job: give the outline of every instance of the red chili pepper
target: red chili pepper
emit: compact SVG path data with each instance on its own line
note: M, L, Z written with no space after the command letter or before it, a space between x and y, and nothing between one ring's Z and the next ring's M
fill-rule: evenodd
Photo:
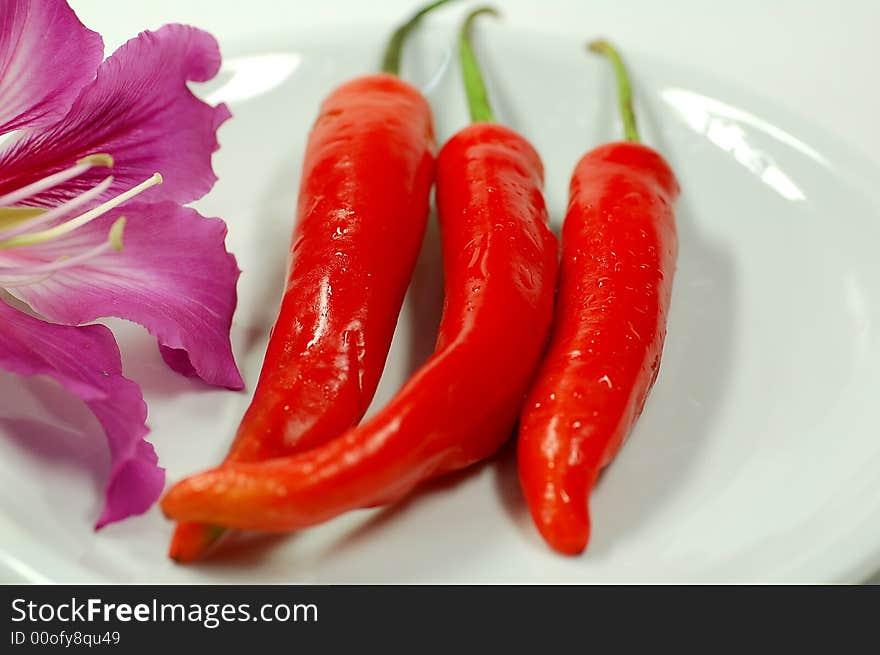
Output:
M382 372L405 292L423 239L434 172L435 147L430 108L420 91L398 78L401 49L408 34L427 13L449 0L438 0L419 11L393 34L383 59L383 74L363 76L343 84L325 99L308 140L299 195L296 227L291 244L287 285L272 333L254 397L241 423L225 463L263 460L303 451L337 437L359 421L370 404ZM223 533L223 528L186 522L178 525L170 545L170 557L185 563L202 557Z
M511 434L525 393L545 345L552 314L558 243L548 227L542 192L543 170L538 154L525 139L506 127L484 122L463 129L444 146L438 158L437 195L443 247L446 299L435 353L377 416L341 437L305 453L258 463L232 463L176 484L165 497L161 507L171 518L206 521L233 527L279 531L291 530L323 522L347 510L394 501L428 478L465 467L491 455ZM471 24L482 9L469 16L462 30L462 55L474 120L492 119L468 40Z
M638 143L628 78L618 55L606 42L595 42L590 48L611 57L618 76L627 142L606 144L584 155L572 176L568 211L564 224L556 315L549 348L524 407L519 431L518 464L521 484L535 524L550 545L562 553L577 554L585 548L589 538L588 497L601 469L611 461L637 420L659 370L677 250L673 205L679 189L674 173L659 153Z

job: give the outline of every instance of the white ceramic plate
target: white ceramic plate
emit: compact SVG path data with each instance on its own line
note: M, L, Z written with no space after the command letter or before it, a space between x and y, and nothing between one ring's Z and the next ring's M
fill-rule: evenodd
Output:
M678 215L681 249L662 373L637 429L601 482L593 498L594 536L588 552L578 559L555 556L541 543L525 514L509 447L495 460L387 510L357 512L287 539L268 540L197 567L177 567L164 557L171 526L155 510L94 534L90 528L98 510L106 467L99 429L85 410L43 382L0 376L3 415L37 421L31 435L0 439L0 579L41 581L184 582L442 582L859 581L880 565L880 326L880 267L876 253L880 238L880 167L851 144L880 145L855 102L820 94L807 105L812 78L800 79L802 66L814 66L813 76L831 76L827 52L853 52L880 14L866 2L844 31L829 24L817 50L819 25L793 15L779 48L792 47L784 91L770 73L778 63L760 2L710 15L696 3L614 3L616 8L524 1L507 3L504 23L481 22L479 47L500 118L532 139L547 163L547 201L557 225L564 209L569 172L583 151L618 134L609 68L583 51L583 40L599 31L618 37L635 78L645 140L667 154L684 186ZM221 129L222 148L214 160L221 180L200 209L228 220L231 246L244 271L232 340L250 390L256 380L280 288L304 141L320 100L336 83L371 69L390 26L406 14L412 2L333 2L280 9L281 3L155 2L128 6L91 0L74 5L113 47L141 28L172 20L190 20L217 33L227 62L220 78L198 92L229 103L236 117ZM203 388L166 370L147 334L116 322L128 375L144 387L153 439L171 481L220 460L249 396ZM467 122L457 67L448 63L461 8L452 8L428 22L406 53L405 76L424 87L435 109L437 134L444 139ZM373 409L387 399L431 348L441 295L436 228L431 228ZM838 72L876 110L878 94L857 83L866 63ZM740 33L739 60L731 54L732 31Z

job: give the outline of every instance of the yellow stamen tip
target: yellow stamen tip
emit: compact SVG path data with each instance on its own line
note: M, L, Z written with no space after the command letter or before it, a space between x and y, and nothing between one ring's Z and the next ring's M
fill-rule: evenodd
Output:
M123 249L123 234L127 217L123 216L115 221L111 227L108 238L112 248L114 251L119 252Z
M152 178L154 184L158 185L162 184L164 180L162 176L159 172L155 172Z
M110 168L114 166L114 159L109 153L96 153L82 158L77 161L77 165L89 164L95 166L101 166Z
M46 209L26 207L2 207L0 210L0 230L4 230L15 226L40 216L46 213Z

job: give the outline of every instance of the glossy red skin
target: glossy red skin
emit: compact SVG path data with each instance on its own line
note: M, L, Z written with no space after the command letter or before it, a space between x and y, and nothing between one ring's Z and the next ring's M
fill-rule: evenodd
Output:
M616 454L640 414L658 372L665 335L677 250L673 205L680 189L671 169L658 153L640 144L611 143L589 152L578 164L571 179L569 207L564 225L556 317L548 350L524 405L519 431L518 462L520 480L533 520L546 541L560 553L578 554L586 547L590 532L588 497L599 473Z
M255 461L290 455L319 445L345 432L362 418L373 397L382 372L400 309L425 232L435 168L435 148L430 107L419 91L393 75L378 74L358 78L341 85L326 98L308 139L299 194L296 226L291 243L286 290L271 335L257 387L225 462ZM197 558L216 536L216 529L198 524L180 524L172 540L171 555L182 562Z
M206 521L233 527L285 532L322 522L351 509L389 502L402 496L428 478L466 467L492 454L511 435L524 396L544 349L551 321L558 251L556 240L549 228L542 192L543 170L539 157L526 140L507 128L479 123L460 132L445 145L438 158L437 194L444 254L445 304L435 353L377 416L341 437L305 453L260 463L229 464L181 482L165 496L161 507L171 518Z

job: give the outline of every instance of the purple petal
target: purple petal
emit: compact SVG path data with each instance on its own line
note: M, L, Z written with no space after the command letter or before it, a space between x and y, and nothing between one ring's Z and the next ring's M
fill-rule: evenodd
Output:
M14 373L27 376L45 375L54 379L66 390L82 399L96 416L106 433L113 463L103 511L96 525L97 529L109 523L145 512L157 499L164 485L164 470L157 466L157 458L152 446L144 438L148 431L145 422L147 410L138 385L123 377L119 351L111 332L105 326L95 325L76 327L51 324L17 310L0 300L0 367Z
M162 358L171 369L186 377L198 377L198 374L191 362L189 356L185 350L170 348L160 344L159 348Z
M121 47L99 66L95 81L85 87L67 115L48 131L31 133L14 143L0 158L0 195L70 166L86 154L109 153L117 162L113 169L114 183L104 194L106 198L132 187L157 172L163 174L164 184L149 191L149 201L169 200L186 204L204 195L217 180L211 165L211 154L219 148L215 130L231 115L225 105L212 107L196 98L187 87L187 81L207 81L215 75L220 66L220 53L215 39L208 33L184 25L168 25L154 32L144 32ZM32 198L30 204L51 206L93 187L108 174L106 169L96 168L68 182Z
M83 86L93 79L97 68L103 57L103 42L100 35L85 28L65 2L41 0L1 0L0 5L0 134L23 128L34 128L53 124L67 113Z
M62 323L76 325L111 316L134 321L146 327L158 340L169 365L179 372L193 371L208 384L241 390L243 382L234 361L229 336L230 327L237 299L236 284L239 274L235 259L225 248L226 225L218 218L205 219L193 209L165 202L156 204L132 203L123 207L126 220L122 252L109 251L85 262L55 272L52 276L29 285L13 288L14 293L46 318ZM116 217L108 214L56 241L5 251L3 257L18 257L28 261L55 261L64 256L96 247L107 240L108 231Z

